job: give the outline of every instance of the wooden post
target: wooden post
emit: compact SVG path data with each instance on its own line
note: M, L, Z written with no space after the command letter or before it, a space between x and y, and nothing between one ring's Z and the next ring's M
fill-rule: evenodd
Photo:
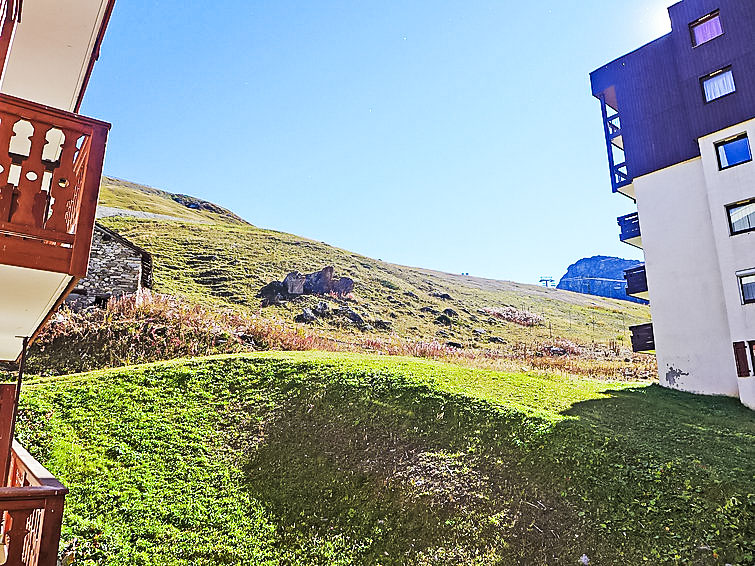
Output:
M9 383L4 383L0 385L0 478L4 481L8 478L10 465L13 435L12 431L13 421L14 406L16 395L16 388L15 384Z
M15 426L17 418L18 406L20 398L20 392L25 368L26 356L29 339L28 337L23 337L23 346L20 359L17 382L15 386L15 394L13 400L8 441L12 447L13 440L15 436ZM10 479L9 476L11 457L11 452L9 448L5 462L5 466L3 478L4 485L9 486Z
M37 566L56 566L57 562L61 534L64 505L64 495L59 496L49 497L46 500L40 536L40 545Z

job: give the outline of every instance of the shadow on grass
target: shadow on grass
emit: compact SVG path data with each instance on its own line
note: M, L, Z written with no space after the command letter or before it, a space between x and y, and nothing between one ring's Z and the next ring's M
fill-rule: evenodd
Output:
M594 564L636 564L648 560L655 564L751 564L755 500L749 496L755 489L755 414L732 399L691 395L655 386L606 391L606 397L579 402L562 413L569 418L554 424L462 395L450 394L400 380L381 380L369 384L331 379L329 383L292 381L282 388L285 398L275 410L261 417L261 432L255 432L256 445L244 467L246 488L277 517L286 541L296 547L302 539L327 540L339 532L357 551L351 558L361 564L498 564L569 564L588 554ZM277 368L269 376L277 380L292 368ZM239 448L251 440L241 435ZM471 557L491 557L474 563Z
M693 461L717 471L722 477L729 476L734 480L750 479L755 485L755 413L745 407L735 398L704 396L666 389L658 385L647 387L608 391L608 398L578 402L562 414L579 418L579 423L604 436L620 436L626 440L626 449L636 451L640 456L671 460Z

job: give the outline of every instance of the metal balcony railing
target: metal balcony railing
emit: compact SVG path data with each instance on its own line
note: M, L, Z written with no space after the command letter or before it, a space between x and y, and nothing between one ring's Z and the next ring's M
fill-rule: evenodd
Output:
M86 273L109 124L6 95L0 95L0 263L4 264L69 274L80 278Z
M617 218L617 222L621 229L620 236L620 241L625 241L632 238L639 237L641 234L640 230L639 217L637 211Z

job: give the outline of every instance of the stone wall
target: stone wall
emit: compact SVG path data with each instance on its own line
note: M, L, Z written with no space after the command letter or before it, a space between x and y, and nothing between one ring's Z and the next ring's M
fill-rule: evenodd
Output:
M73 308L82 308L96 304L102 304L112 297L116 297L136 292L142 287L143 253L131 246L120 238L99 226L95 226L93 237L87 276L83 278L65 302Z

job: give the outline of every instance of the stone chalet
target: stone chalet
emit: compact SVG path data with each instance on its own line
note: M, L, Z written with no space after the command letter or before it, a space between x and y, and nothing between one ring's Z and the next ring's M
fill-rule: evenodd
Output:
M65 302L73 308L78 309L94 306L104 306L110 298L135 293L142 289L152 289L152 257L150 253L136 245L114 231L97 224L95 224L87 276L80 280Z

